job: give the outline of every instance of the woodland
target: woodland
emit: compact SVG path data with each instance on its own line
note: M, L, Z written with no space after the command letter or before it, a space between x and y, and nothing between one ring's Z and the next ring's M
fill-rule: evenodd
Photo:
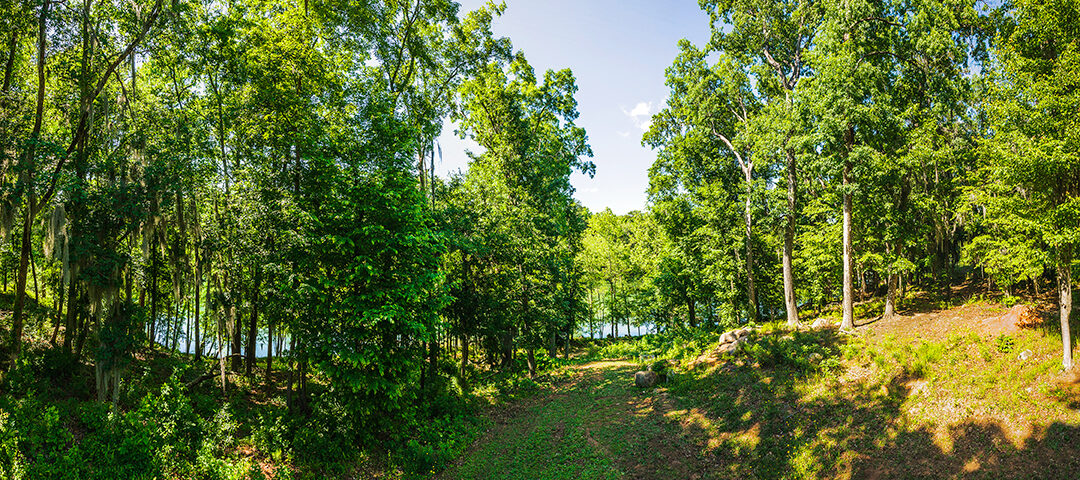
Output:
M936 311L963 304L1032 305L1040 328L980 344L987 362L1030 342L1042 365L1033 380L1073 371L1073 270L1080 236L1080 0L700 0L712 33L704 45L682 40L666 74L669 97L640 141L655 152L645 209L624 214L589 210L574 198L571 173L595 174L587 132L578 124L577 84L571 69L537 72L510 40L491 31L505 3L466 12L453 0L0 0L0 478L527 478L469 472L468 458L483 458L490 411L541 395L584 362L606 358L692 358L733 327L754 329L756 344L731 357L733 388L762 384L759 367L795 383L841 378L847 361L898 369L921 379L945 353L873 341L864 326L899 321L928 303ZM737 447L715 478L752 475L769 478L851 478L843 452L784 442L744 463ZM464 172L436 176L437 137L450 125L480 146ZM864 405L873 425L896 393L886 381L883 396L837 397L815 416ZM725 386L722 369L705 374L672 373L673 390ZM655 478L617 462L593 476L565 471L546 478ZM1054 426L1077 445L1079 417ZM813 459L766 460L801 445ZM804 333L817 318L837 325L824 333ZM794 402L771 389L763 402ZM875 348L907 354L879 361Z

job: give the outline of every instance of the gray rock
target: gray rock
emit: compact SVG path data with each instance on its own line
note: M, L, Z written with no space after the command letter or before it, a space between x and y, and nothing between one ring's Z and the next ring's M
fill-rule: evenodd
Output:
M732 331L728 331L721 335L719 342L722 345L737 342L740 338L734 330Z
M737 339L728 343L722 343L715 351L719 354L728 354L736 352L739 346L743 342Z
M822 318L818 318L812 323L811 328L816 330L817 329L829 328L834 325L826 319Z
M1033 353L1031 350L1025 350L1019 354L1018 359L1021 361L1025 361L1029 358L1032 357Z
M635 373L635 386L639 388L651 388L658 382L658 376L655 372L649 371L639 371Z

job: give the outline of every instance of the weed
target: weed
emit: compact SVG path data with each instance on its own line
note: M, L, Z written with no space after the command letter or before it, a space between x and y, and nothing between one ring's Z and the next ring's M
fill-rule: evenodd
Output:
M995 341L995 346L998 352L1005 354L1009 353L1013 351L1015 346L1015 339L1008 335L1002 334L997 337Z

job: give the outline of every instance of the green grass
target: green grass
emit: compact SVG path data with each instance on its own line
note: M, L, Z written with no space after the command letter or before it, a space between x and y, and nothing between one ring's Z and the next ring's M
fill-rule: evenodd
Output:
M900 335L877 335L866 329L852 337L829 330L791 333L770 324L754 335L752 346L729 358L724 368L674 369L670 383L640 391L630 384L640 354L686 358L694 357L695 349L677 348L664 338L643 338L604 350L627 357L631 362L599 362L592 369L569 367L558 381L543 386L529 399L510 403L513 413L498 414L491 430L461 462L440 479L509 478L717 478L809 479L814 478L1073 478L1080 467L1080 389L1060 383L1060 348L1052 332L1026 330L1010 335L983 337L959 328L944 338L920 337L918 332ZM812 353L822 356L818 362L803 361ZM1030 350L1032 357L1020 362L1018 354ZM574 465L572 474L562 466Z

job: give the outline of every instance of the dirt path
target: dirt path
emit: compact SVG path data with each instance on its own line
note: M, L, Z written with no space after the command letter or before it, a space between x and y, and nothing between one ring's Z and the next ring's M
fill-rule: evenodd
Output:
M565 381L557 382L549 391L502 408L491 415L494 425L460 461L439 477L446 480L457 479L688 479L703 478L710 468L698 440L701 436L685 429L669 415L677 406L662 388L641 390L633 386L632 376L637 366L628 362L601 361L574 367Z

